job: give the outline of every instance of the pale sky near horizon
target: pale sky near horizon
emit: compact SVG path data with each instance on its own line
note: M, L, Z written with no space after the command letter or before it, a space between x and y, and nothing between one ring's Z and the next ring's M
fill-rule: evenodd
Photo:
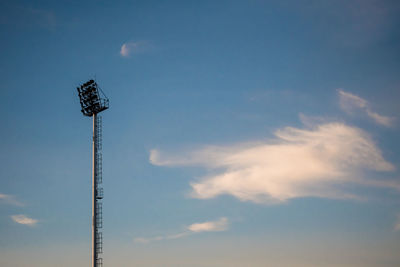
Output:
M400 266L400 144L398 140L400 123L400 4L396 1L353 0L249 1L0 1L0 98L0 267L89 266L91 244L91 119L81 115L76 86L94 77L110 100L110 109L103 112L103 178L104 196L103 212L104 266L184 267L345 266Z

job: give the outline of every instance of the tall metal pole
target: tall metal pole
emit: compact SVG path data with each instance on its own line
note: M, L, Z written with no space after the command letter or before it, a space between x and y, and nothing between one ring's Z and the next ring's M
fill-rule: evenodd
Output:
M97 163L98 165L97 158L97 143L98 139L97 132L98 134L97 125L97 115L95 112L93 115L93 138L92 143L93 149L92 168L92 267L97 267L97 254L98 256L97 247L97 239L98 241L97 234L98 232L97 227Z
M102 253L102 234L99 230L102 226L102 207L103 189L100 185L102 182L102 156L101 149L102 151L101 116L96 115L99 113L109 108L109 101L94 80L90 80L76 88L80 99L81 111L84 116L93 117L93 127L92 150L92 261L92 267L102 267L102 258L98 255ZM100 91L104 95L100 96Z

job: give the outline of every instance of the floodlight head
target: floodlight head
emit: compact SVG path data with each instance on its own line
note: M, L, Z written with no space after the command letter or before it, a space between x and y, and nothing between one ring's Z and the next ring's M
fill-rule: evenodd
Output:
M78 87L77 88L78 93L80 100L81 108L81 112L86 116L92 116L106 109L108 109L109 105L109 100L100 89L95 81L92 79ZM102 95L99 95L101 91Z

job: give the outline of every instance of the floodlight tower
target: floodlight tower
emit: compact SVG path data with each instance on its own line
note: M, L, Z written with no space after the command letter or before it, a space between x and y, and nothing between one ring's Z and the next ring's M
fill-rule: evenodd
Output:
M102 253L102 234L99 230L102 226L102 209L103 189L100 185L102 182L102 156L101 152L102 146L102 122L101 117L97 114L109 108L109 101L94 80L90 80L77 88L80 100L81 110L84 116L93 117L93 135L92 144L93 148L92 167L92 267L102 267L102 258L98 255Z

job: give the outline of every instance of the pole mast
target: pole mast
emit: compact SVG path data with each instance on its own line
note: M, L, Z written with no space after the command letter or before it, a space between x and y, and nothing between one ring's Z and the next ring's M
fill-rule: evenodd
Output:
M102 258L98 255L102 253L102 232L98 229L102 228L102 209L103 189L100 185L102 181L102 118L97 114L109 108L109 101L93 79L88 81L77 88L82 109L81 110L84 116L92 117L93 123L92 152L92 243L92 253L91 257L92 267L103 267Z
M100 230L102 227L102 209L103 189L100 185L102 182L102 152L101 154L102 146L102 117L95 112L93 115L93 156L92 163L93 167L92 174L92 267L102 267L102 258L98 255L102 253L102 233Z
M95 112L93 115L93 137L92 144L93 148L92 163L92 267L98 267L97 264L97 208L97 137L97 115Z

